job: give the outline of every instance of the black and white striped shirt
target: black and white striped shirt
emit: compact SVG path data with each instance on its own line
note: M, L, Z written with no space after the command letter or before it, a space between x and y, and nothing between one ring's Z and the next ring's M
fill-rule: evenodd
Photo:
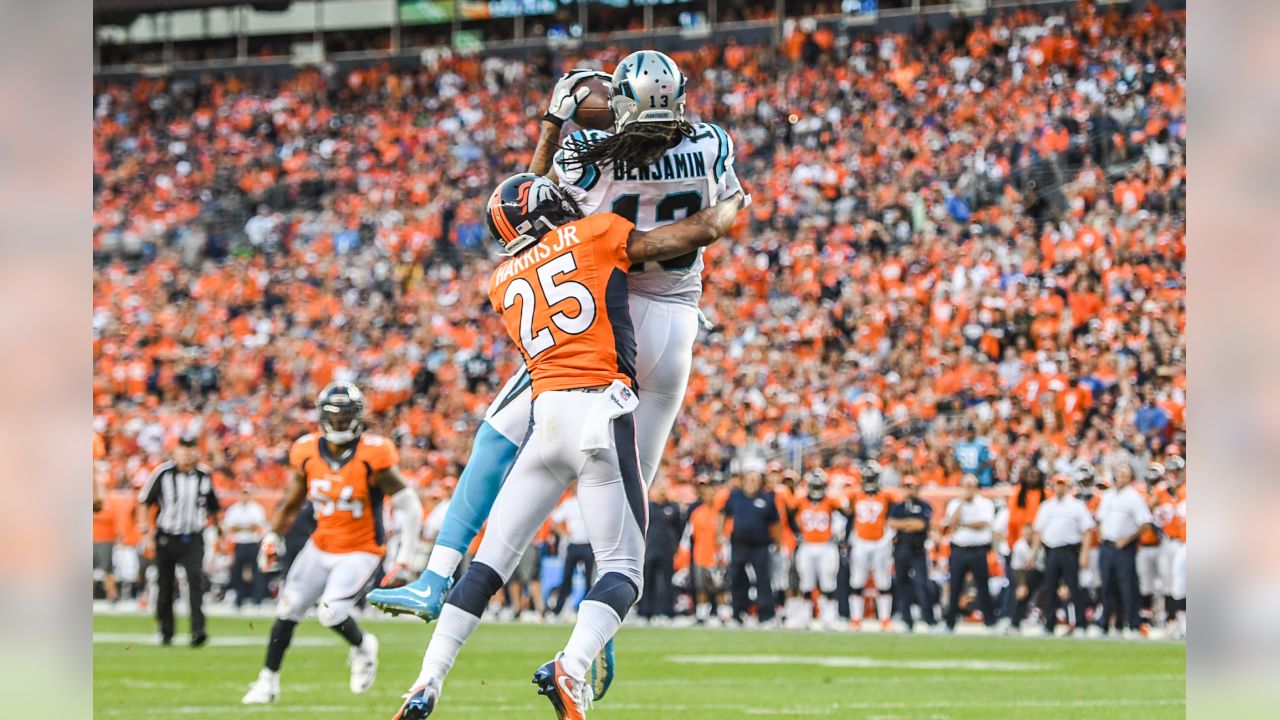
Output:
M215 513L221 508L213 487L211 474L208 468L199 464L190 472L179 471L173 462L164 462L154 470L139 495L139 503L145 505L159 505L159 510L156 521L157 531L169 534L186 534L202 532L211 513Z

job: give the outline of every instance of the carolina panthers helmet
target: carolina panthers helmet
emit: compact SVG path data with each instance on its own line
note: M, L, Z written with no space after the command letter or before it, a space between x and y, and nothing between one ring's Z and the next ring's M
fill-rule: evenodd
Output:
M819 501L827 495L828 481L825 472L819 469L814 469L805 474L804 478L807 486L807 494L809 498L814 501Z
M638 122L679 122L684 120L686 78L670 57L658 51L638 51L622 59L615 68L612 78L612 92L610 103L618 130L622 131L630 124Z
M508 178L498 185L488 200L486 218L490 234L500 245L504 254L513 255L536 242L544 235L562 225L584 217L577 203L549 179L530 173L521 173Z
M319 394L316 403L320 419L320 424L325 440L336 445L344 445L356 440L365 429L364 415L365 401L362 393L354 384L347 382L334 382L326 386Z

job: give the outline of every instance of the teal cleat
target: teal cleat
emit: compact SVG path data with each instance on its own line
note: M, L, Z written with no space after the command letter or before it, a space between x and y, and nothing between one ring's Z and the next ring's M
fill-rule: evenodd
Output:
M594 692L594 699L598 701L603 698L613 681L615 672L614 640L611 638L606 644L601 652L593 661L588 670L587 678Z
M443 577L431 571L425 571L415 582L396 588L380 588L372 591L366 596L369 604L392 616L403 614L413 615L429 623L435 620L441 612L447 593L453 582L452 577Z

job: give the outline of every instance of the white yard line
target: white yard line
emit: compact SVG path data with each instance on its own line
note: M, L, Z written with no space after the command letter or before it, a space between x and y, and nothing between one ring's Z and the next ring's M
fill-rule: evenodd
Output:
M740 654L736 655L679 655L666 657L665 661L680 664L721 665L812 665L831 668L884 668L920 670L1013 671L1039 671L1053 669L1056 665L1044 663L959 659L955 660L896 660L857 656L805 656Z
M610 709L651 712L726 711L748 715L778 716L783 715L816 716L833 716L851 710L942 710L966 708L1086 708L1180 706L1185 705L1185 698L1142 700L1135 699L1093 700L997 700L905 702L845 702L816 705L795 705L760 707L737 704L712 703L706 704L626 703L607 703ZM362 712L360 708L350 706L294 704L287 702L266 706L217 705L135 708L104 708L99 714L106 716L240 716L252 714L278 714L282 711L307 714L350 714ZM446 702L440 707L451 714L486 714L521 711L544 707L544 703L504 704L484 704L466 703L450 704Z
M157 646L161 643L155 633L120 633L96 632L92 635L94 644L119 644ZM265 636L215 636L210 637L209 646L229 647L264 646L267 640ZM329 646L338 644L338 639L301 637L293 639L291 647L308 647ZM183 635L173 638L174 645L189 645L189 639Z

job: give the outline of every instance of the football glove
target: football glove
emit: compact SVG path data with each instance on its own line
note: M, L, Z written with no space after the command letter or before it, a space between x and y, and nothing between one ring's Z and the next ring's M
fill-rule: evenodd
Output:
M279 559L284 551L284 541L275 531L266 533L261 542L258 557L258 565L261 572L268 573L278 571L280 563Z
M543 120L561 126L574 115L579 105L590 93L590 88L581 87L574 90L575 85L584 80L591 77L597 77L606 82L611 82L611 76L600 71L578 68L562 75L554 87L546 114L543 116Z

